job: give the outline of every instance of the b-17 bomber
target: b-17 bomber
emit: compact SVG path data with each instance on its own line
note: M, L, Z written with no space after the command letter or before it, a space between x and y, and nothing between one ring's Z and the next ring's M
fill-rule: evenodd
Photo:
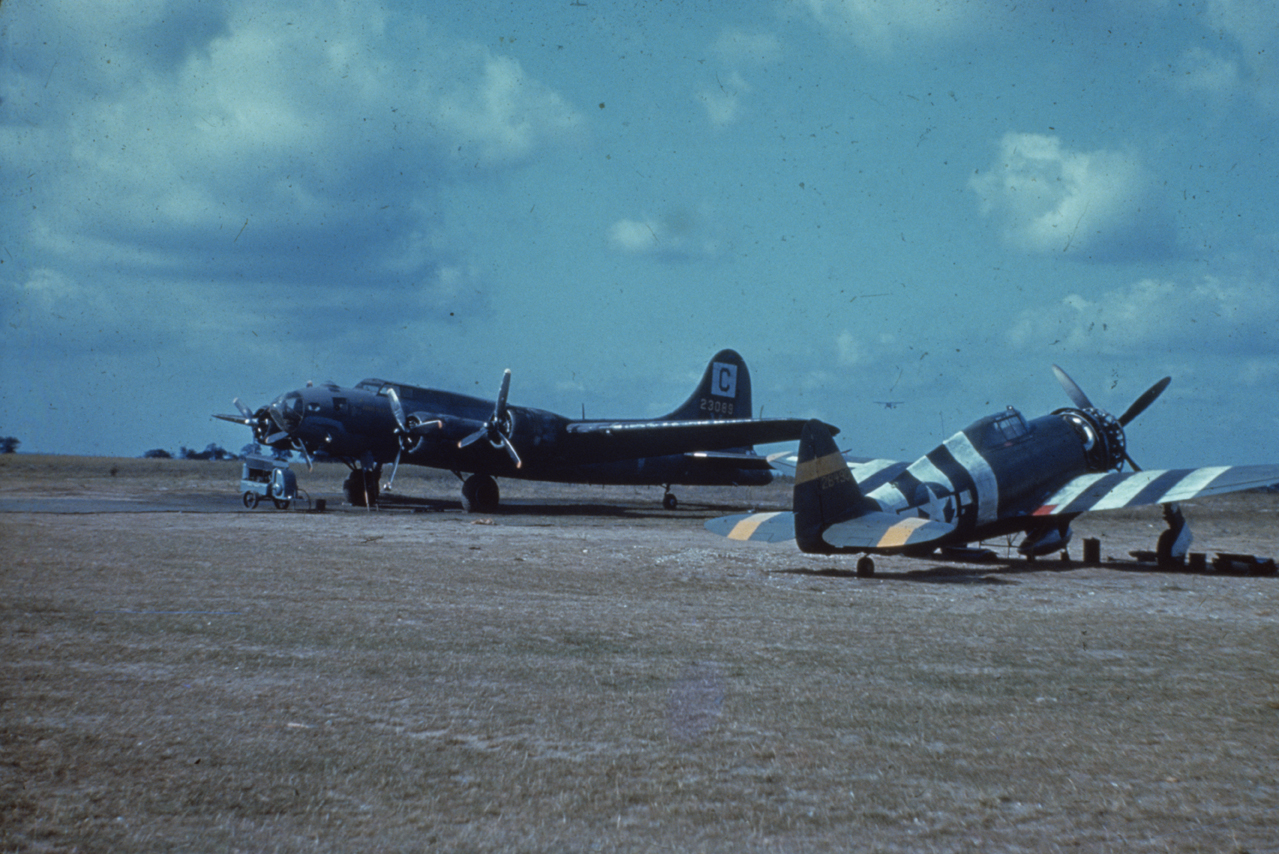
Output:
M236 399L238 414L213 417L250 427L258 444L301 452L309 463L318 454L344 461L353 471L343 487L348 501L363 507L376 502L380 491L391 488L400 463L446 469L462 479L462 504L467 511L489 512L500 505L498 477L574 483L665 486L663 505L672 510L677 504L672 485L760 485L770 483L774 472L767 459L754 451L754 445L798 440L804 419L751 418L751 379L746 363L737 352L725 349L713 356L692 396L668 414L656 419L602 420L572 419L544 410L508 403L512 372L505 371L495 400L370 377L349 388L329 383L292 390L254 411ZM380 483L384 464L392 464L386 487Z

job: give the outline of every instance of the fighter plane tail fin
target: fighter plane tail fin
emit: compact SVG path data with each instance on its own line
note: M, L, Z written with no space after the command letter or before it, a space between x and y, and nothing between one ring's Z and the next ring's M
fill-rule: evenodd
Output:
M679 408L664 416L661 420L678 421L751 418L752 412L750 373L744 360L737 352L726 348L714 355L708 365L696 390Z
M834 551L821 535L829 526L880 510L878 505L864 496L826 426L821 421L811 420L804 425L799 447L793 494L793 509L796 541L802 551L822 553Z

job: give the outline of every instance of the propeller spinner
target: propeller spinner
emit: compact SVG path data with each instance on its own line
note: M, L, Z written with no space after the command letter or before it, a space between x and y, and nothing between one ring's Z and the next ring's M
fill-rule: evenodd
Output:
M1171 383L1171 377L1164 377L1136 399L1118 419L1094 405L1080 387L1060 367L1053 365L1053 371L1062 387L1077 409L1057 411L1072 422L1085 438L1085 448L1091 464L1099 470L1120 469L1126 461L1134 471L1142 470L1127 452L1124 428L1155 401Z

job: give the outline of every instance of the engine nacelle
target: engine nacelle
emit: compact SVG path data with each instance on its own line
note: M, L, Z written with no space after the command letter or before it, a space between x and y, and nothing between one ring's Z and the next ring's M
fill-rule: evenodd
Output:
M1089 469L1095 471L1107 471L1120 468L1126 459L1126 439L1121 423L1107 412L1093 408L1083 409L1061 409L1053 411L1070 424L1079 435Z

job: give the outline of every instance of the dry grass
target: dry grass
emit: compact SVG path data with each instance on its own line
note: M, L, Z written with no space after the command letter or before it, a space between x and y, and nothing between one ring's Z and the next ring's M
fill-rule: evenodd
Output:
M671 515L657 509L660 491L504 485L517 506L485 520L450 512L0 514L0 839L5 850L476 851L1279 851L1278 580L1040 564L982 567L887 559L873 581L848 576L842 561L715 539L700 528L723 502L785 502L785 490L744 493L680 490L685 509ZM0 466L5 495L106 495L147 500L161 489L233 508L236 468L210 463L17 458ZM1275 499L1211 501L1186 510L1201 548L1274 554ZM1159 529L1157 511L1080 524L1080 534L1102 536L1106 555L1148 546ZM452 477L405 480L404 488L454 500ZM341 469L301 477L317 496L335 492Z

